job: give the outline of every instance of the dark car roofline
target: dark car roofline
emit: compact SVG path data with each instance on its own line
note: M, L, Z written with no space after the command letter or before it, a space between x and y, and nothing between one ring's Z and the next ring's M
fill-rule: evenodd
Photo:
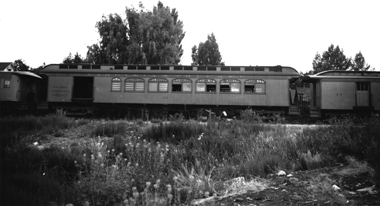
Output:
M27 71L0 71L1 72L7 73L11 73L17 75L21 75L28 76L36 78L42 79L41 77L31 72Z

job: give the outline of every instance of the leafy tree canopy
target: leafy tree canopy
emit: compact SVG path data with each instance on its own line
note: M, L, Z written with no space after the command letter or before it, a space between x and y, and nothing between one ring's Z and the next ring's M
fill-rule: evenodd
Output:
M361 52L360 52L356 54L352 65L352 69L355 71L367 71L370 67L370 65L366 64L365 59Z
M305 73L306 74L315 74L323 71L330 70L346 70L365 71L369 69L370 67L367 63L366 65L365 59L361 52L357 53L353 61L351 57L350 58L346 57L341 49L337 46L335 47L332 43L331 45L328 49L328 50L323 53L322 56L318 53L316 54L312 64L313 66L313 70Z
M224 65L224 62L222 62L222 57L220 53L218 45L216 41L215 35L213 33L210 35L208 35L206 42L202 43L203 42L199 42L198 49L195 44L192 48L192 65Z
M323 53L322 56L318 53L316 55L313 61L313 73L318 73L322 71L329 70L345 70L349 69L352 64L351 62L351 58L347 58L344 54L343 50L340 49L339 46L334 47L333 43L331 45L328 49L328 50Z
M22 59L18 59L16 60L12 63L12 67L13 67L15 71L27 71L31 68L29 66L25 64L25 63Z
M85 61L78 52L74 55L74 58L71 53L71 51L68 56L65 59L64 57L63 63L67 64L74 63L84 63Z
M178 20L178 13L175 9L171 9L158 2L157 6L154 6L153 11L146 10L140 2L139 11L134 8L126 8L126 20L124 20L117 14L111 14L107 16L103 16L101 21L97 22L96 27L98 30L100 37L99 43L88 46L87 61L90 63L107 64L106 63L112 64L116 63L121 64L179 64L183 51L181 42L185 35L183 31L183 25L182 21Z

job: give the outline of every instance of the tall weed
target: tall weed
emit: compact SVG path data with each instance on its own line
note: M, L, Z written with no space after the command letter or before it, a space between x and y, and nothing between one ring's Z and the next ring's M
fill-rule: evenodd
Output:
M128 130L129 126L127 123L123 122L106 122L96 126L96 128L92 131L91 136L95 137L100 136L106 136L111 137L117 135L125 135Z
M10 117L0 118L0 133L2 134L1 143L1 147L5 147L11 144L14 144L24 140L26 140L21 138L29 134L33 134L37 133L42 134L51 134L60 130L64 129L68 129L73 127L77 125L75 120L64 116L52 115L48 115L43 117L30 116L18 117Z
M194 121L185 122L181 121L175 122L161 122L158 126L152 125L149 129L145 130L144 135L143 133L143 138L149 141L160 142L166 142L170 143L179 144L180 142L190 138L195 137L199 135L205 131L205 127Z

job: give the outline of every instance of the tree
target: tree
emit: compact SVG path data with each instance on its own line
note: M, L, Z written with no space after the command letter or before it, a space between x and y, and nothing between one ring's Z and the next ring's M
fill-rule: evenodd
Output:
M103 52L98 44L94 44L92 45L87 47L88 51L87 52L86 60L88 63L97 64L102 64L103 62L104 56Z
M73 56L75 57L72 57L71 51L68 56L65 59L64 57L63 63L68 64L76 63L77 64L84 63L85 61L78 52Z
M361 52L360 52L356 54L353 62L352 69L355 71L367 71L370 67L370 65L366 64L365 59Z
M170 10L170 8L165 6L160 2L155 6L152 11L147 11L140 2L140 11L133 8L126 8L126 15L127 17L125 21L117 14L111 14L107 16L103 16L101 21L97 22L96 26L100 36L100 43L89 46L86 58L88 62L101 64L106 63L112 64L116 63L121 64L179 64L183 51L181 42L185 34L182 21L178 20L178 12L174 9Z
M171 9L165 6L160 2L158 2L157 6L154 7L152 12L143 10L144 8L142 4L140 4L140 12L132 8L127 8L126 12L128 21L130 42L128 49L129 53L128 63L167 64L179 64L183 51L181 43L185 35L183 31L183 25L182 21L178 20L178 13L176 9L169 10Z
M102 17L102 21L97 22L96 27L98 30L101 40L99 45L102 52L100 52L101 56L102 63L114 64L117 63L122 63L126 62L126 51L128 44L127 30L128 31L126 24L118 14L109 14L108 17L104 16Z
M195 66L199 65L198 58L198 49L196 45L195 44L192 48L192 55L191 55L193 63L192 61L191 65Z
M331 70L345 70L349 69L352 64L351 59L352 58L348 58L344 55L343 50L340 49L339 46L335 47L333 46L335 45L331 44L327 51L324 52L322 56L318 53L316 55L313 61L313 74L318 73L322 71Z
M209 34L205 43L200 42L198 48L194 45L192 48L192 61L193 59L192 65L224 65L224 62L222 62L222 57L220 53L218 45L216 41L215 35L212 33L210 36Z
M12 63L12 67L13 67L15 71L27 71L31 68L29 66L25 64L25 63L22 59L18 59L16 60Z

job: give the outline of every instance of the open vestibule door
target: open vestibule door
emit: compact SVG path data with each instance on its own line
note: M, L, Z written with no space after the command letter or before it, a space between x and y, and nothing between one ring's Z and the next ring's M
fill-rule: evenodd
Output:
M73 93L72 98L75 102L75 100L84 101L92 101L93 99L93 82L94 78L92 77L74 77Z

